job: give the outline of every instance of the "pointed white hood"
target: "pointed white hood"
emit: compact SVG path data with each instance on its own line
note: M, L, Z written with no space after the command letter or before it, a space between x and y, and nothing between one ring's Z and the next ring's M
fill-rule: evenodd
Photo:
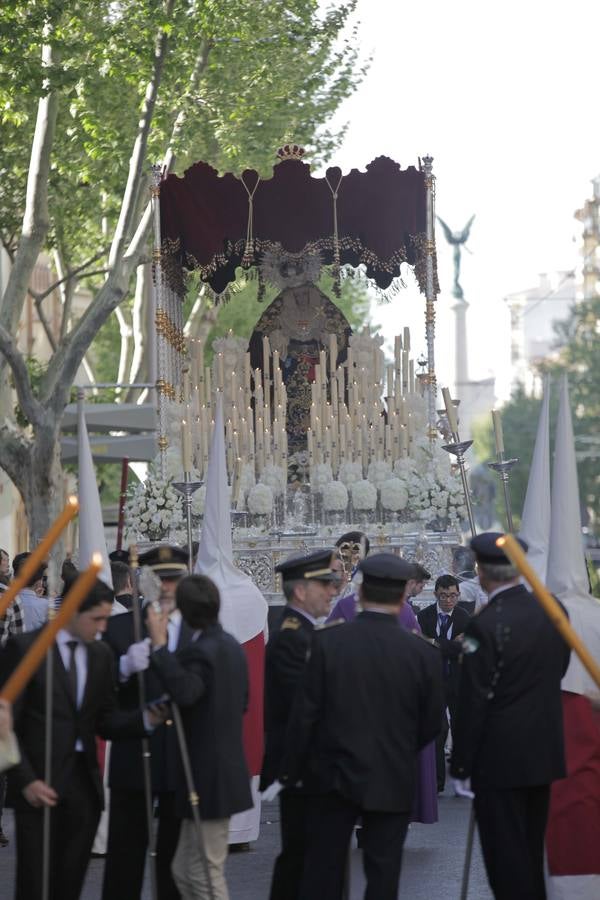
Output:
M230 633L242 644L264 631L267 619L268 607L262 594L250 578L234 565L233 558L229 493L227 477L222 402L220 395L217 401L214 430L206 476L206 490L204 520L195 571L211 578L219 588L221 599L220 621L224 629Z
M551 521L549 425L549 407L550 385L549 378L545 378L542 404L526 494L523 507L520 534L529 544L528 561L542 581L546 581Z
M93 553L101 553L103 565L98 577L106 584L112 588L112 577L104 530L101 506L96 477L86 424L83 402L80 400L78 404L78 473L79 489L78 493L79 503L79 551L78 555L79 567L82 571L90 564Z
M553 472L551 529L547 581L549 589L555 593L568 610L571 624L596 659L600 658L600 603L589 594L589 586L582 540L577 471L567 376L561 382ZM580 694L597 693L597 688L573 652L570 664L562 684L563 690Z

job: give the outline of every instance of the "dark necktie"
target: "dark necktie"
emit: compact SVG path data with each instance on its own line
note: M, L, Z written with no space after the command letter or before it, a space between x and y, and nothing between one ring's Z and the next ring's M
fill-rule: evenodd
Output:
M439 616L440 626L440 637L446 639L450 621L450 615L441 613Z
M67 673L68 683L76 709L78 706L78 686L77 669L75 655L76 650L79 642L75 640L71 640L67 642L70 653L69 667Z

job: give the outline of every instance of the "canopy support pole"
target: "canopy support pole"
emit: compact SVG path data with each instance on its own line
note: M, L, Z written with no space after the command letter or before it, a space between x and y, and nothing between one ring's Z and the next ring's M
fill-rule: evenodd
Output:
M425 156L422 162L422 169L425 174L426 204L426 302L425 325L427 349L427 373L424 380L427 386L428 410L428 435L431 442L438 437L437 423L436 403L437 387L435 371L434 339L435 335L435 303L436 299L435 270L435 180L432 170L433 157Z

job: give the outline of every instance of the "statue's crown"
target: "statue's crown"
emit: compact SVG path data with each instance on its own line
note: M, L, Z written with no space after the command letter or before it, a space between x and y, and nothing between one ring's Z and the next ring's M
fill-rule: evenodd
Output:
M287 144L277 150L277 157L281 160L294 159L301 160L305 153L305 149L295 144Z

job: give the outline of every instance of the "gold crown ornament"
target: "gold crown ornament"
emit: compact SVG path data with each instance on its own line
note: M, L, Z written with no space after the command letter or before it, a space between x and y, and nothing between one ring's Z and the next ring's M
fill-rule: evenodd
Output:
M301 160L305 153L305 149L295 144L287 144L277 150L277 157L281 160L289 160L287 159Z

